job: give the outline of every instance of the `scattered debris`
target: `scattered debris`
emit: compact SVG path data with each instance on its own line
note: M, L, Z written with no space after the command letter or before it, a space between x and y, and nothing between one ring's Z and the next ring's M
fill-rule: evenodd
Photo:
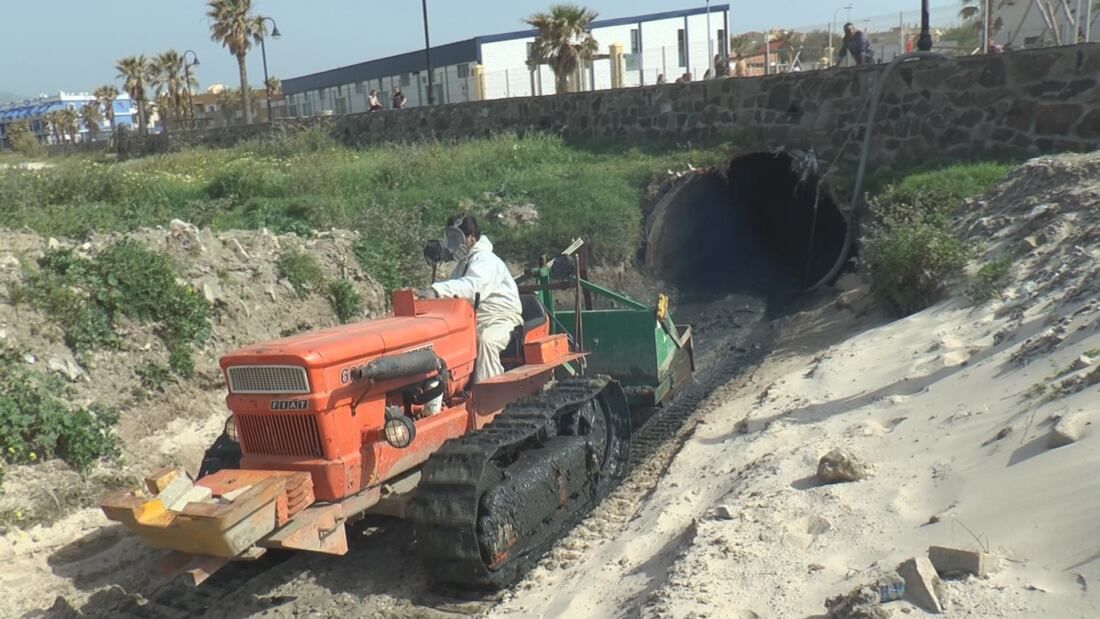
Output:
M1073 443L1081 439L1085 432L1086 428L1090 423L1084 413L1072 413L1062 417L1053 427L1050 432L1048 439L1048 446L1052 448L1062 447Z
M830 598L825 602L828 617L838 619L883 619L891 616L891 612L880 604L902 599L906 593L906 584L903 578L896 573L891 573L884 576L874 583L857 587L848 593Z
M1014 430L1013 426L1009 425L1003 428L993 437L984 442L981 446L987 446L995 442L1002 440L1010 435Z
M61 374L71 382L75 382L85 375L84 370L70 357L59 357L55 356L48 359L47 364L47 368L51 371Z
M999 571L1001 566L999 557L985 552L963 550L931 545L928 550L928 556L931 563L940 576L946 578L957 578L968 574L983 578Z
M824 484L858 481L867 478L870 472L870 468L858 458L848 450L841 448L835 448L820 459L817 470L817 478Z
M943 611L943 606L941 602L942 592L942 583L931 561L925 557L913 557L899 564L897 572L904 580L905 597L914 604L932 613L939 613Z
M731 506L727 505L719 505L713 510L714 518L722 520L731 520L735 518L734 512Z

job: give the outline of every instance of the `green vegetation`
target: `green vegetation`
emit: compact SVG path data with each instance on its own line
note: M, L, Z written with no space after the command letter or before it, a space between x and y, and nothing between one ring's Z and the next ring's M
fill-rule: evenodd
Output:
M642 223L639 207L650 180L670 169L717 164L726 156L722 148L603 149L565 144L561 139L545 136L522 137L503 136L454 144L385 145L362 150L344 148L319 129L280 140L257 141L226 150L200 150L115 163L99 163L83 159L61 160L56 168L37 170L0 170L0 225L15 229L27 227L43 235L80 237L91 231L121 231L164 224L176 217L214 230L267 228L275 232L303 233L336 227L359 230L364 238L355 252L368 272L388 289L423 280L425 266L420 252L425 238L438 236L445 217L460 209L486 215L487 194L509 202L532 202L541 214L538 223L509 229L484 216L484 229L505 258L524 263L567 246L577 236L588 241L598 262L614 263L630 259L639 243Z
M9 125L7 131L7 140L12 150L16 153L25 157L38 158L45 155L45 149L37 140L26 121L17 121Z
M967 287L967 295L976 303L983 303L990 300L1000 293L1008 279L1009 272L1011 267L1011 261L1006 258L999 258L982 265L977 273L969 279Z
M361 309L361 297L352 284L345 280L337 280L329 283L327 291L329 302L341 323L347 323L359 316Z
M984 192L1003 177L1011 165L987 162L972 164L957 164L930 171L916 172L887 184L872 204L872 219L866 224L863 242L863 254L873 292L889 310L899 315L906 315L920 310L940 300L967 263L973 249L956 234L951 221L965 198ZM1009 264L997 262L982 268L972 286L974 296L993 295L1007 276Z
M320 267L312 256L306 253L295 250L290 250L281 254L276 265L279 277L286 278L300 297L306 297L309 292L320 289L324 282L324 276Z
M116 411L94 406L86 408L69 409L64 402L66 392L64 384L58 378L34 373L23 366L18 354L10 350L0 348L0 460L13 464L26 464L58 456L78 470L85 470L98 459L116 457L119 453L117 438L112 431L119 416Z
M177 375L187 378L193 374L192 345L201 342L209 332L209 307L203 298L191 288L177 283L174 268L167 256L150 250L135 241L122 240L106 247L90 259L78 256L71 249L51 250L39 260L39 271L28 274L23 284L12 288L11 299L14 303L27 303L46 313L63 328L67 345L77 353L118 345L114 327L121 316L145 323L155 323L157 333L169 351L168 365Z
M171 369L167 366L152 362L148 362L135 368L135 373L139 379L143 389L140 393L147 393L151 391L164 392L168 386L172 381Z

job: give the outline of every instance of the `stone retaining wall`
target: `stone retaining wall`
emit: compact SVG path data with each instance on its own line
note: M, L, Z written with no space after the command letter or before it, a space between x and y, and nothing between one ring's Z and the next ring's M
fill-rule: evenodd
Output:
M885 64L763 77L716 80L553 96L508 99L323 118L282 121L273 124L131 139L121 150L137 155L197 145L228 146L242 139L284 133L315 126L328 127L340 141L357 146L396 141L467 139L500 133L541 131L560 134L569 139L616 139L627 143L651 140L728 140L740 151L814 148L820 160L850 163L856 159L870 93ZM1084 44L1001 54L915 62L898 68L886 86L872 142L874 163L881 165L944 157L1031 155L1051 152L1092 150L1100 146L1100 44Z

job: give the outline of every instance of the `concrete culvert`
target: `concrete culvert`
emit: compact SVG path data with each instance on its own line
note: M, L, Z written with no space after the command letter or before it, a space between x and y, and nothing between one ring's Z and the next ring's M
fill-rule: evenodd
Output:
M733 159L725 173L719 170L693 177L661 199L649 217L644 264L654 273L688 291L782 293L804 290L818 283L845 255L848 226L832 195L813 170L806 170L801 159L785 153L754 153Z

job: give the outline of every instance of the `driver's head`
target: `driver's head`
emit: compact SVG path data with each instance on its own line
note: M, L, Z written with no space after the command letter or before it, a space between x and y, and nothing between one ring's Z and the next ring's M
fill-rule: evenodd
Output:
M445 241L447 248L457 259L461 259L468 254L469 249L481 238L480 230L475 217L461 212L448 218L445 231Z

